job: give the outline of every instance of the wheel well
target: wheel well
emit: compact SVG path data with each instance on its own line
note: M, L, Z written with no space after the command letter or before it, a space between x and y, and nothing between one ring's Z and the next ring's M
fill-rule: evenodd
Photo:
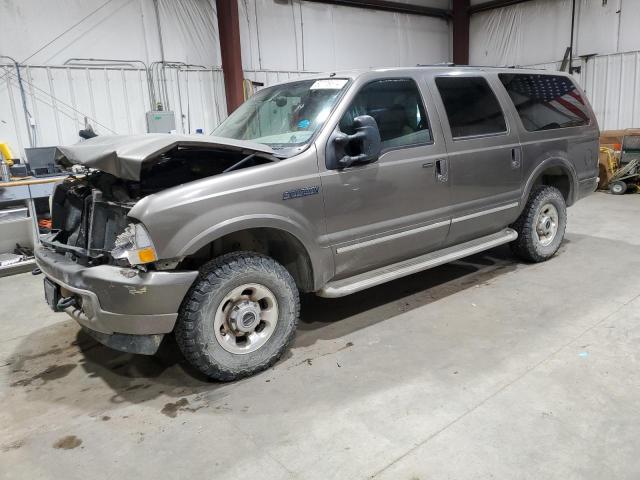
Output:
M195 253L185 258L182 263L185 267L196 269L208 261L226 253L237 251L246 251L264 254L272 258L282 265L292 276L298 288L303 291L308 292L313 291L313 274L311 260L305 247L296 237L285 231L272 228L253 228L234 232L217 239L203 247Z
M562 194L567 205L571 203L572 186L570 174L562 167L558 166L554 166L546 169L538 175L533 185L533 187L545 185L557 188Z

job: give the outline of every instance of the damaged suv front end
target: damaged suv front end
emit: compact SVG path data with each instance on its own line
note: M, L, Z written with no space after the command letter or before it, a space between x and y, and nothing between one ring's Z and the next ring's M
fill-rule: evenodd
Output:
M112 348L133 353L154 354L164 335L173 330L181 303L198 274L197 270L190 269L180 264L181 258L159 258L151 236L142 222L130 215L132 208L142 199L173 187L222 173L241 163L252 165L273 161L271 149L263 145L220 139L170 135L144 135L137 137L127 136L99 137L71 147L60 147L58 162L64 165L80 164L85 167L82 174L70 176L56 188L52 201L52 233L42 238L35 253L38 266L45 275L45 295L50 306L56 311L64 311L74 318L88 333L102 343Z

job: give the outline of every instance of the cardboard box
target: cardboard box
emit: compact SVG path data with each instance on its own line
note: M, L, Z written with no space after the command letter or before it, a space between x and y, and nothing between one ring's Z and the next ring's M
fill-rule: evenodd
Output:
M599 179L598 188L606 190L608 187L611 178L616 168L617 170L619 152L610 153L606 152L600 151L599 156ZM604 145L607 148L611 148L610 146Z

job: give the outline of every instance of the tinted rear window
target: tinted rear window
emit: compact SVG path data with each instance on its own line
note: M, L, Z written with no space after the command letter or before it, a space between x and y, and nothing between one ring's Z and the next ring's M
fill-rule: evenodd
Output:
M445 107L453 138L493 134L506 132L506 122L498 100L485 79L481 77L437 77L436 84Z
M535 74L500 74L499 78L507 90L513 102L525 128L529 131L536 131L589 125L589 115L586 103L573 83L569 78L563 76Z

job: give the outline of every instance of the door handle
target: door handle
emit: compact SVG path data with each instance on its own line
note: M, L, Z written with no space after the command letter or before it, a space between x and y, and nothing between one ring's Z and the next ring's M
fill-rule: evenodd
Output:
M435 169L437 181L444 183L448 182L448 159L438 159L435 163L436 169Z
M423 164L422 163L422 168L430 168L434 166L434 162L432 161L430 161Z
M511 149L511 167L514 169L519 169L521 165L521 148L519 147L515 147Z

